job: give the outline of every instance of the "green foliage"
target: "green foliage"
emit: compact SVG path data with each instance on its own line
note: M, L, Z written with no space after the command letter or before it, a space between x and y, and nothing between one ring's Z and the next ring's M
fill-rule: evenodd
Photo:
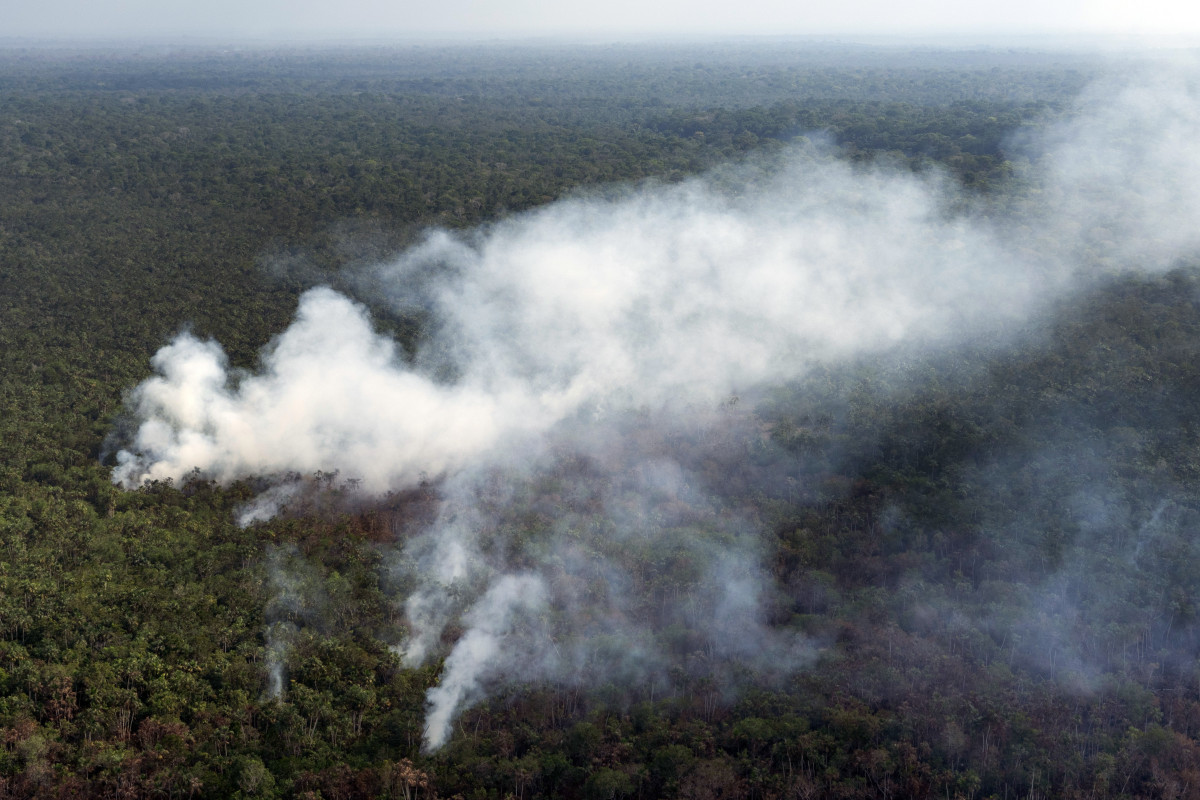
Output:
M1185 792L1200 776L1196 527L1199 520L1200 277L1189 267L1158 280L1117 281L1060 310L1005 350L981 348L827 371L734 413L728 452L699 469L710 507L752 516L772 533L767 561L781 588L767 599L770 624L806 635L821 652L811 670L731 691L681 665L657 682L522 687L466 714L444 754L420 755L424 695L435 671L403 669L392 649L402 622L385 564L394 540L430 513L420 491L357 510L315 493L311 513L239 530L232 513L257 491L252 482L220 487L198 475L124 492L108 481L106 434L119 426L124 392L147 374L150 355L183 324L220 340L243 368L286 322L298 291L395 252L429 225L468 226L609 181L674 180L730 158L765 157L798 135L828 135L848 158L942 168L1000 203L1019 171L1010 151L1013 133L1057 116L1085 78L1086 61L1024 55L849 52L727 46L706 51L552 53L495 48L469 58L462 50L157 56L0 53L0 795L15 797L826 797L1147 796ZM648 604L713 589L684 542L718 542L737 533L678 502L659 537L617 543L589 500L564 500L565 473L525 487L497 515L496 545L535 546L570 504L577 546L629 568ZM707 631L678 620L653 634L683 666L704 661ZM289 625L279 697L269 695L270 632ZM411 353L424 320L379 315ZM303 603L287 596L273 568L303 587ZM579 597L602 597L603 581L580 582Z

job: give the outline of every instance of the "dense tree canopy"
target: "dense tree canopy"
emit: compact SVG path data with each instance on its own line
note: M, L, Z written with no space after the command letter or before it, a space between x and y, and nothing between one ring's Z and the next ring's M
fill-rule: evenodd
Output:
M425 691L437 681L437 665L408 670L391 647L403 625L394 547L429 516L436 483L364 504L334 476L312 476L305 501L271 522L240 529L233 512L262 489L252 478L222 487L201 474L126 491L111 485L109 434L122 428L123 393L149 373L149 357L182 326L219 339L243 368L291 316L298 292L315 284L352 285L353 269L395 253L428 226L469 227L590 187L647 179L674 181L734 158L768 158L792 139L829 137L841 158L947 171L984 202L1001 201L1022 178L1018 131L1057 119L1097 65L1081 57L725 45L716 49L651 48L322 51L0 52L0 797L781 797L1192 796L1200 783L1200 693L1194 529L1200 514L1200 270L1185 263L1164 277L1112 280L1044 315L1009 348L973 345L893 362L856 361L730 408L729 439L715 456L696 445L713 508L751 518L771 534L766 561L780 588L766 603L771 625L815 642L810 667L774 681L742 676L729 691L702 670L681 669L665 684L523 685L466 712L445 751L420 753ZM579 519L579 544L627 563L645 603L687 592L703 579L669 542L617 549L603 537L605 510L535 479L497 513L496 540L534 541L565 505ZM721 525L674 498L659 510L675 536L725 536ZM682 665L706 658L707 632L680 624L657 634ZM377 323L412 348L424 320L379 310ZM272 641L288 640L286 691L272 696Z

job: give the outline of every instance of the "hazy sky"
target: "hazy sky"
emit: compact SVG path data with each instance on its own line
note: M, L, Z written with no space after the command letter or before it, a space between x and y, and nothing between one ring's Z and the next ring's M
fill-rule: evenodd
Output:
M488 38L554 34L647 35L968 34L1073 33L1100 34L1200 34L1200 7L1176 0L1019 0L983 4L953 0L842 0L835 2L808 0L610 0L586 3L553 0L238 0L0 0L0 37L134 37L171 37L302 38L463 36Z

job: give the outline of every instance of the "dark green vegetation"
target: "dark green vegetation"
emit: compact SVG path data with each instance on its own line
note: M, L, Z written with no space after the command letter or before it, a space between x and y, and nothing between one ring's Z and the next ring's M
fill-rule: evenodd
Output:
M419 756L424 694L437 672L404 670L389 649L404 621L381 570L397 541L428 515L430 488L351 512L319 494L326 507L241 531L231 514L257 487L194 480L123 492L100 463L126 389L148 374L150 355L185 323L220 340L241 366L289 320L298 290L395 251L426 225L465 226L549 201L576 187L651 177L671 181L734 157L774 151L796 135L825 131L852 158L941 164L973 191L1003 197L1020 174L1004 144L1015 130L1054 118L1084 82L1087 63L1029 56L788 50L542 51L158 55L3 53L0 64L0 797L641 797L1180 796L1200 790L1200 673L1195 666L1199 575L1193 535L1200 518L1200 272L1185 265L1166 277L1109 282L1034 325L1010 351L974 351L831 371L737 409L739 435L707 469L713 504L752 518L770 533L768 561L780 588L767 600L772 624L805 632L823 647L812 667L783 682L727 695L711 682L680 676L666 696L644 687L599 686L592 692L527 686L466 713L442 754ZM267 700L267 616L296 621L286 702ZM502 512L504 535L533 537L553 513L555 487L537 485ZM668 554L647 552L643 579L676 593L697 578ZM289 563L304 602L272 609L271 560ZM419 319L384 319L409 344L420 336ZM688 650L703 632L670 630L671 648Z

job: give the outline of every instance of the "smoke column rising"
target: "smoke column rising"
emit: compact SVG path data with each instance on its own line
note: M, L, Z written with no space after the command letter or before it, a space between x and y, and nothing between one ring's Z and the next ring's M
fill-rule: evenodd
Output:
M257 373L233 377L218 344L183 334L153 358L156 375L134 390L130 403L141 424L119 458L113 479L127 487L200 469L218 480L338 470L371 494L416 486L426 475L443 479L443 508L429 529L407 542L397 562L415 584L404 601L409 625L404 661L417 666L439 650L446 626L455 620L467 628L448 655L440 685L429 692L426 748L441 747L457 714L505 679L547 679L565 682L606 662L611 673L651 680L665 662L646 633L681 620L721 633L724 660L802 666L812 648L762 624L760 594L768 585L752 523L704 501L705 489L684 457L625 438L630 413L644 413L702 440L723 424L712 410L733 394L803 376L809 367L896 347L935 346L965 337L994 335L1088 278L1089 269L1166 268L1200 242L1200 111L1193 72L1171 71L1130 86L1098 88L1081 98L1078 116L1029 145L1035 170L1018 210L1003 218L979 210L943 177L876 168L856 169L803 145L771 168L733 167L674 186L646 185L605 197L576 197L461 235L436 231L376 275L394 308L428 315L430 336L415 360L404 360L391 340L374 332L365 307L325 287L304 294L294 324L264 351ZM593 463L594 501L608 509L606 536L617 542L667 541L702 565L697 585L647 620L647 599L622 596L630 578L615 555L580 549L573 536L596 521L570 504L587 491L581 481L567 492L547 541L496 548L495 508L524 481L560 471L566 453ZM551 608L566 651L531 633L531 614ZM245 522L265 519L287 498L286 490L246 510ZM622 657L586 641L622 641ZM599 602L578 587L595 584L609 587ZM662 508L686 509L665 522Z
M429 711L426 720L424 737L427 750L438 750L444 745L449 735L451 724L459 709L472 702L482 693L481 679L488 668L504 663L503 650L513 645L509 640L521 611L537 611L546 601L545 587L536 575L506 575L497 580L462 619L469 629L457 643L446 661L441 682L428 693Z

